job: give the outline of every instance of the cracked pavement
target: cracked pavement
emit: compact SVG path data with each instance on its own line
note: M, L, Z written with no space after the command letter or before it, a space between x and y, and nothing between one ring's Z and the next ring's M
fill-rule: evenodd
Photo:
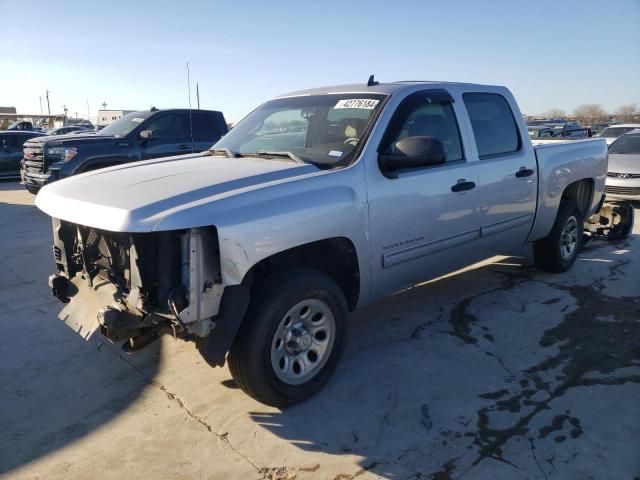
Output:
M33 206L33 198L15 182L0 183L0 232L4 247L0 256L0 318L3 328L0 352L0 478L88 478L325 479L464 479L640 478L640 235L621 242L590 241L571 272L557 276L533 269L528 250L520 257L498 258L401 293L353 314L346 349L333 378L315 398L284 411L260 405L237 390L226 368L210 369L190 344L166 337L135 356L126 356L117 346L84 341L56 318L61 305L51 295L45 281L52 270L49 219Z

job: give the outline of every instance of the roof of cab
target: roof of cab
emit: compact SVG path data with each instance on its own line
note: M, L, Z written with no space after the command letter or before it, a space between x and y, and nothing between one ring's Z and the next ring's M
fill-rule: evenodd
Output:
M381 82L375 85L369 86L365 83L359 84L351 84L321 87L291 92L276 98L281 98L310 95L332 94L343 93L375 93L389 95L405 89L412 89L417 86L422 85L431 88L443 88L447 86L484 87L489 87L488 85L484 85L455 82L433 81L398 81L394 82L384 83Z

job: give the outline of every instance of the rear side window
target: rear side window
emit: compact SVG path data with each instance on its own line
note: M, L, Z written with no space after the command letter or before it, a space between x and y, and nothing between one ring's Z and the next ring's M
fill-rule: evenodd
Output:
M517 152L521 146L521 141L516 122L511 109L505 98L499 94L481 93L464 93L463 100L469 115L480 159Z
M192 111L193 139L197 142L210 141L212 144L218 140L224 133L221 128L217 117L215 114Z

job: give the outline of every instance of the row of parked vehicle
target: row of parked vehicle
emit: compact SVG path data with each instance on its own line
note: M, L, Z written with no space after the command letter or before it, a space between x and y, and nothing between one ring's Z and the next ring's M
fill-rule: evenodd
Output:
M18 129L14 129L0 132L0 175L6 178L19 176L22 182L30 192L35 193L47 183L79 173L136 161L203 151L207 149L228 131L223 114L217 111L172 109L166 110L153 109L128 114L100 131L91 130L80 127L60 127L74 130L61 135Z
M562 272L573 266L583 241L583 230L617 239L630 233L633 211L620 204L604 205L608 145L601 139L532 143L514 97L505 87L455 83L415 82L377 83L372 76L366 84L327 87L288 94L260 105L229 132L220 112L178 110L135 112L92 136L35 137L24 144L24 180L28 189L39 189L35 204L53 219L55 273L49 280L53 294L65 304L59 317L86 338L99 333L114 342L123 341L126 352L137 351L166 333L192 341L212 367L228 362L232 376L243 391L264 403L281 407L301 401L319 390L335 368L344 342L348 312L382 297L497 254L508 254L532 243L536 265L551 272Z

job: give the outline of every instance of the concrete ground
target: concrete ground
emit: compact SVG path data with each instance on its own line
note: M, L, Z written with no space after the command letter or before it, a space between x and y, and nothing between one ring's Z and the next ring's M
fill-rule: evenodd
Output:
M45 282L52 269L49 219L33 206L33 197L13 182L0 184L0 477L8 479L144 478L269 479L533 479L640 478L640 235L614 244L595 240L586 247L571 272L555 276L535 270L527 256L490 262L394 296L353 315L346 350L333 378L317 397L284 411L257 404L235 387L227 369L209 369L191 345L167 337L135 356L127 356L116 346L84 341L56 318L61 306L51 295Z

